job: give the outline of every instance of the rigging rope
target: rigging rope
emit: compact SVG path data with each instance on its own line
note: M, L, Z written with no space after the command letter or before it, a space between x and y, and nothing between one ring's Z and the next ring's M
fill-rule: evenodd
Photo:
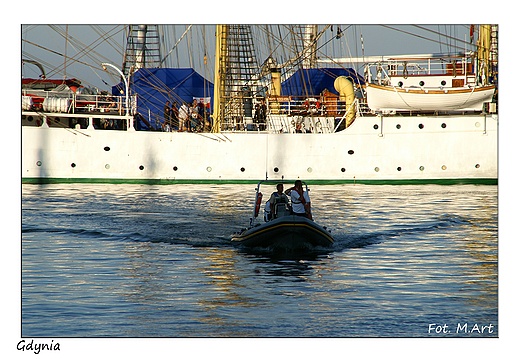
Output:
M448 45L447 43L443 43L439 41L428 38L420 35L414 34L404 30L399 29L386 25L380 25L380 26L391 29L392 30L400 32L429 41L434 42L438 42L443 44ZM465 48L455 45L451 46L460 50L465 50ZM464 43L469 44L471 44L463 40L457 40ZM422 28L425 30L430 31L436 33L435 31L426 29L427 28ZM450 36L446 35L447 38L454 38ZM415 25L416 26L420 28L422 27Z
M106 84L106 83L97 71L101 71L101 62L110 62L110 60L93 50L100 45L107 42L110 44L110 40L116 35L120 33L123 29L118 30L119 26L113 28L106 32L99 38L94 41L89 45L84 44L84 43L70 34L71 30L68 35L60 28L49 24L49 27L62 37L77 51L77 47L84 48L72 57L55 50L46 47L32 42L26 39L22 39L23 43L32 45L43 50L66 59L67 63L67 66L74 66L74 64L79 64L84 65L91 69L98 78ZM33 55L27 54L27 56L43 64L50 69L47 78L63 71L64 65L54 66L44 61ZM96 64L94 67L92 64L79 60L86 56ZM82 84L93 86L86 80L82 79ZM112 45L113 48L117 50L116 46ZM25 30L25 34L28 30L28 29ZM99 31L93 28L97 32Z

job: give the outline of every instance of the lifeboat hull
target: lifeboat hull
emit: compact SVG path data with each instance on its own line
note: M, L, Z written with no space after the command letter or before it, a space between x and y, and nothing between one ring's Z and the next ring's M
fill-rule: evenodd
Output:
M491 102L495 90L495 86L490 86L471 88L432 89L408 88L398 88L387 86L382 86L368 83L366 89L368 106L374 111L393 111L391 110L403 111L482 111L484 102Z

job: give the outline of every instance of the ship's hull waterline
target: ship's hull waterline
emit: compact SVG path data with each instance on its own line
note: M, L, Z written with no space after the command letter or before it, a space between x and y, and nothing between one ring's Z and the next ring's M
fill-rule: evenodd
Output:
M394 184L425 183L472 183L497 184L497 115L464 115L439 116L368 116L357 118L346 130L328 134L246 132L200 133L72 129L22 126L22 183L137 183L160 184L189 183L254 183L263 179L300 179L316 184L349 183Z

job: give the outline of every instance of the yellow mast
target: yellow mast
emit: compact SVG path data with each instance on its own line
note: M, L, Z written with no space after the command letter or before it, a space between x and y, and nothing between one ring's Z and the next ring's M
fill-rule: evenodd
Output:
M221 112L222 108L221 99L221 92L225 74L225 67L227 56L227 37L229 25L216 25L216 42L215 65L214 98L213 123L212 132L219 133L221 129L222 116Z
M491 25L480 25L479 33L478 48L478 71L480 71L483 63L482 73L481 73L484 77L484 84L489 84L490 62L490 54L491 32Z

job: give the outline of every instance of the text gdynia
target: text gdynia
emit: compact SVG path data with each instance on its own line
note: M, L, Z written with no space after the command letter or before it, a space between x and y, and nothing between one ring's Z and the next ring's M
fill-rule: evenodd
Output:
M58 342L54 342L52 339L50 343L35 343L33 338L31 341L27 342L24 340L19 341L17 345L17 349L21 351L32 351L36 354L37 354L41 353L39 352L45 350L52 351L59 351L60 349L60 345Z

